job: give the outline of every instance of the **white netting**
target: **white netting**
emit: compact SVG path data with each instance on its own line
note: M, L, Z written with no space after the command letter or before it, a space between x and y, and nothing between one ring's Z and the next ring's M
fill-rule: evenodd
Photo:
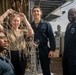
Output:
M25 37L24 39L23 33L15 32L13 31L9 23L9 16L11 16L11 14L7 16L4 21L2 25L3 25L4 28L6 33L7 33L7 37L9 44L8 50L19 50L27 48L25 47L23 46L26 46L27 42L24 40L26 39L27 40ZM27 45L29 50L26 50L25 53L27 52L29 57L27 60L29 65L30 71L28 73L31 75L37 75L37 65L36 61L37 63L36 58L36 47L34 46L33 45L30 49L28 45ZM19 28L19 29L24 31L25 30L27 29L24 24L23 22L22 22ZM21 35L20 37L18 36ZM33 41L33 38L32 39ZM28 60L29 60L29 61L28 62ZM24 42L24 41L25 41L25 42ZM26 42L26 44L25 43Z

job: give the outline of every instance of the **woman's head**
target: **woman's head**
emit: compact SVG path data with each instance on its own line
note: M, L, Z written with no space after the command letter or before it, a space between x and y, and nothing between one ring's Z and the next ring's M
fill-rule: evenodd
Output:
M32 16L33 14L34 18L40 18L42 16L42 12L40 7L39 6L35 6L34 8L33 6L32 12Z
M76 8L71 8L68 12L68 19L71 23L74 22L75 22L76 12Z
M10 18L9 22L12 28L14 29L18 29L18 27L19 27L21 22L19 14L15 13L14 13L10 16L9 20Z

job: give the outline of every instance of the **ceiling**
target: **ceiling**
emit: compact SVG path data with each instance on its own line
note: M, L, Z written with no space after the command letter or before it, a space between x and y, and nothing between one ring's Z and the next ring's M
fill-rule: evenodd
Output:
M60 13L60 10L59 9L57 10L57 8L64 4L64 3L66 3L67 1L73 1L73 0L35 0L35 5L39 5L41 8L43 13L43 16L42 17L44 19L48 21L50 21L60 16L59 14ZM56 13L55 12L56 12ZM54 13L55 13L55 14Z

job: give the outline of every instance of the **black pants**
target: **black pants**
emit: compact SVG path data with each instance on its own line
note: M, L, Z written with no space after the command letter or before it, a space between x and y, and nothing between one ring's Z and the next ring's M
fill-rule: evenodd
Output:
M67 60L64 56L63 58L62 65L63 71L63 75L76 75L76 64L68 64L73 61L68 61L68 57Z
M51 75L50 70L50 63L51 59L47 57L49 56L48 55L50 48L49 50L48 46L43 46L45 47L39 47L39 57L40 61L43 74L44 75Z
M23 51L19 52L20 51L11 51L11 61L15 69L15 75L24 75L25 71L26 63L26 59L24 54Z
M40 58L41 67L42 69L43 75L51 75L50 72L50 59L48 58Z

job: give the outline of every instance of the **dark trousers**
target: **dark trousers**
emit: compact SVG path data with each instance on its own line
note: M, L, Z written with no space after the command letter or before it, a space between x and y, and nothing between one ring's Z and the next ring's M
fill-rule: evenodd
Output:
M62 65L63 71L63 75L76 75L76 65L74 64L68 64L73 61L67 61L69 60L63 57Z
M20 53L20 54L19 56L19 51L11 51L11 61L15 69L15 75L24 75L25 71L26 63L26 59L24 54L22 50Z
M40 62L43 74L44 75L51 75L50 72L50 59L48 58L40 58Z

